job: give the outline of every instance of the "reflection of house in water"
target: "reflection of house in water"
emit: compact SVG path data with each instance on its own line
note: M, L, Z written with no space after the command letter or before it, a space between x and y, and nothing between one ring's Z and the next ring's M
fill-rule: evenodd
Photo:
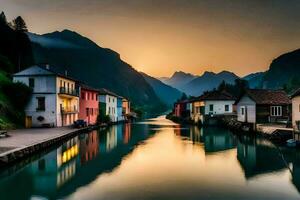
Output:
M235 136L231 134L229 130L217 127L206 127L200 128L196 126L190 126L189 129L174 129L175 134L177 135L181 135L182 137L186 137L195 144L198 143L204 143L205 152L209 153L210 152L214 152L221 151L234 148L236 147L236 141Z
M95 130L90 133L80 135L80 159L81 163L84 163L96 157L96 156L99 152L99 146L98 148L99 143L98 134L96 130Z
M108 152L115 148L118 144L118 142L121 143L123 142L122 125L122 124L118 125L115 125L110 127L106 134L106 151Z
M78 137L76 137L71 139L56 150L49 153L40 159L32 163L30 170L32 174L33 182L33 187L36 194L44 196L50 196L54 194L57 189L63 185L75 175L76 171L76 158L78 154L79 150L78 141Z
M237 157L244 171L246 178L250 178L256 175L272 172L286 168L286 166L283 160L275 146L271 142L261 138L257 138L246 136L240 136L237 147Z
M225 150L232 149L236 147L236 139L234 135L233 136L229 130L216 127L211 127L209 128L204 128L203 131L203 136L202 136L205 148L205 152L216 152Z
M125 123L123 127L123 143L126 144L129 142L131 135L131 123Z
M175 135L180 136L181 136L181 126L179 124L175 124L177 125L174 125L174 131Z

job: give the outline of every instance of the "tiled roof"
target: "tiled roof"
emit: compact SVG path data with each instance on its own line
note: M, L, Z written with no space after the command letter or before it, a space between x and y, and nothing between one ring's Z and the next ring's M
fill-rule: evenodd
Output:
M199 97L198 96L198 100L235 100L235 99L232 95L227 92L223 91L219 92L221 91L210 91L212 92L208 92L204 94Z
M282 90L274 90L256 89L250 89L246 91L246 93L252 100L256 102L256 104L264 104L275 105L286 104L290 104L291 102L287 94L287 93Z
M80 87L87 90L92 91L98 92L99 94L99 89L94 88L84 84L80 84Z

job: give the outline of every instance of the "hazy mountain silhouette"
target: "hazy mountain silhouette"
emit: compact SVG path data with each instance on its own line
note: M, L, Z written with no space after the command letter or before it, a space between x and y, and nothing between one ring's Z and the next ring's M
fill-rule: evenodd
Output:
M223 71L219 73L209 72L204 72L202 76L200 76L194 79L183 86L182 85L181 91L182 91L189 95L193 96L197 96L201 95L204 91L209 91L219 86L219 85L223 80L227 83L234 84L234 81L239 78L238 76L231 72L225 71Z
M249 87L252 88L260 88L262 87L262 83L263 77L265 73L266 72L259 72L255 73L252 73L242 78L243 79L247 81L248 81Z
M111 49L103 48L99 46L88 38L84 37L77 33L69 30L65 30L61 32L55 32L42 35L32 34L28 34L32 42L34 57L37 63L47 63L59 71L67 71L69 75L84 82L89 85L96 88L106 88L120 95L127 97L137 106L153 111L162 110L163 105L150 85L145 80L143 76L128 64L120 59L120 55L112 50Z
M186 84L198 76L193 75L189 73L187 73L180 71L176 71L170 78L164 77L158 79L160 80L164 83L180 90Z
M174 102L182 96L182 92L170 86L165 84L161 81L148 75L144 73L140 72L144 77L147 82L151 85L154 90L156 94L163 102L164 103L168 105L169 107L173 105Z

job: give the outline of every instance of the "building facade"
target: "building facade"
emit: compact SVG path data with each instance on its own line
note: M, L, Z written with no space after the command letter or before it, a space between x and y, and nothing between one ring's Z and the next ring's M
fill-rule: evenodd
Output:
M218 91L213 91L202 95L195 99L191 100L192 105L191 108L191 118L196 124L200 121L204 122L206 120L204 119L212 118L217 116L226 115L230 115L234 113L233 105L235 102L235 98L231 95L226 92Z
M93 125L97 123L97 119L99 112L99 106L98 97L99 91L96 89L94 89L85 85L80 85L80 89L79 112L79 116L78 118L87 122L88 125Z
M100 109L104 114L109 116L112 122L116 122L118 121L117 106L117 101L118 95L117 95L110 91L106 89L100 89L99 92L99 97Z
M287 122L291 117L291 111L290 113L291 102L288 96L284 91L280 90L275 90L253 89L249 89L238 99L236 103L237 107L237 117L238 121L242 122L255 124L258 123L266 123Z
M32 96L28 104L25 109L25 123L26 127L54 127L67 126L72 125L74 121L78 119L79 100L79 96L78 92L79 88L75 80L64 75L59 74L53 71L48 67L45 68L41 66L36 65L14 74L13 79L14 82L21 82L32 88Z

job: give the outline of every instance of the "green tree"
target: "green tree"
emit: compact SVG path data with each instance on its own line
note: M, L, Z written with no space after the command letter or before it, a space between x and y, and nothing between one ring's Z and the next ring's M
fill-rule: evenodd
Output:
M4 12L2 11L0 15L0 23L1 25L5 24L6 25L7 24L7 20Z
M2 86L3 93L7 96L12 105L18 110L24 110L25 107L29 101L32 93L32 89L26 85L20 82L15 82L17 83L8 83Z
M28 32L27 26L25 22L21 16L19 16L13 20L13 26L16 31L23 32Z

